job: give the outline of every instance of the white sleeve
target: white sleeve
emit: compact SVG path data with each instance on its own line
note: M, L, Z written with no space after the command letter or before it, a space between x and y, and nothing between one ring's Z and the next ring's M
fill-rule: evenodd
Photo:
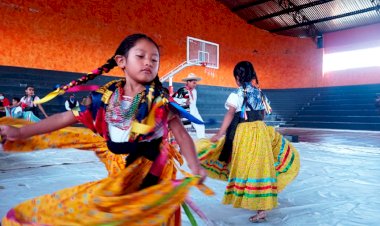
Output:
M69 104L67 100L65 102L65 109L69 111L71 110L69 106Z
M21 98L20 101L21 103L25 103L25 96Z
M16 107L14 112L16 113L14 114L17 114L21 112L22 112L22 108L19 106Z
M37 96L36 95L33 101L33 106L37 106L37 104L34 104L34 101L39 101L41 99Z
M238 95L235 93L231 93L227 99L225 103L225 107L228 111L230 107L234 107L237 111L238 105Z
M185 98L177 98L175 97L173 98L175 101L176 102L180 105L181 105L181 106L186 104L187 99Z
M14 117L18 118L22 117L22 108L19 106L17 106L14 111Z
M197 93L196 89L193 89L192 93L193 95L193 100L195 104L197 101Z

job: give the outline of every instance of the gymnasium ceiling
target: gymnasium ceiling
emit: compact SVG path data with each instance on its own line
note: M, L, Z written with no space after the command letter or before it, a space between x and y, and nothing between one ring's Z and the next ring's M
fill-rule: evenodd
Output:
M234 13L253 26L263 29L275 34L298 37L310 37L315 39L322 36L325 33L378 23L380 23L380 0L217 0L229 8Z

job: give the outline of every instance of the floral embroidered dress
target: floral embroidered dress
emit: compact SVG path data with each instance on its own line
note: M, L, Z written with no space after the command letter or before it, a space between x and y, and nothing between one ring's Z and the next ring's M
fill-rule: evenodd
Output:
M277 196L279 192L297 176L300 165L298 152L290 142L288 141L272 127L266 125L263 121L264 115L264 111L268 109L267 105L268 101L261 91L248 83L245 89L241 87L231 94L228 98L225 105L228 110L231 106L236 109L235 116L227 130L226 137L220 140L216 143L212 143L208 140L204 139L197 142L196 146L199 158L203 167L207 170L210 177L227 181L227 184L223 199L223 204L231 204L237 208L243 208L253 210L269 210L277 207Z
M179 206L184 200L191 186L197 186L198 178L187 174L188 177L179 180L175 180L177 171L176 162L182 164L181 155L166 140L168 121L177 116L173 113L163 92L152 84L147 86L146 90L132 98L123 96L122 89L126 80L119 80L110 82L92 94L92 104L87 108L82 107L79 111L73 110L74 115L89 129L70 127L46 134L15 142L7 141L4 145L4 151L30 151L51 148L74 148L93 151L105 165L109 173L109 177L101 180L87 183L58 191L52 194L40 196L22 203L11 209L2 221L2 225L180 225L180 211ZM0 124L21 126L29 123L22 120L5 118L0 120Z

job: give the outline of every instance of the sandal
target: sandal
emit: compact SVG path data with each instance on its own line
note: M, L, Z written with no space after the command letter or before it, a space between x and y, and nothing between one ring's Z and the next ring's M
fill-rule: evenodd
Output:
M256 215L250 217L249 220L252 223L261 223L265 221L266 221L266 212L263 210L259 210Z

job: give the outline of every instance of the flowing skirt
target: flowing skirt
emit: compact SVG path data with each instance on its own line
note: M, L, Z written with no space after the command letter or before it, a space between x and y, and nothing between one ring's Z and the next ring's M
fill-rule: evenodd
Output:
M2 225L180 225L180 217L179 206L185 199L191 187L196 186L200 178L189 176L180 180L175 180L176 174L175 160L182 164L181 155L171 146L167 145L168 160L160 177L161 181L156 185L140 190L140 185L152 166L152 161L145 158L140 157L127 167L125 165L125 155L116 155L108 150L103 138L84 128L71 127L46 134L32 137L26 140L14 142L8 141L3 145L5 151L27 151L40 150L48 148L75 148L93 151L105 165L109 173L109 177L98 181L83 184L31 199L18 205L12 209L8 213L2 220ZM30 123L23 120L18 120L7 118L1 118L0 124L20 126Z
M222 180L227 181L227 184L223 199L223 204L231 204L237 208L243 208L253 210L269 210L277 207L277 195L282 190L297 176L300 167L299 154L292 144L288 141L272 127L266 126L264 122L260 121L239 124L234 138L231 162L228 163L217 160L220 154L224 143L223 139L213 144L209 140L203 139L196 143L198 155L202 165L207 171L210 177Z

